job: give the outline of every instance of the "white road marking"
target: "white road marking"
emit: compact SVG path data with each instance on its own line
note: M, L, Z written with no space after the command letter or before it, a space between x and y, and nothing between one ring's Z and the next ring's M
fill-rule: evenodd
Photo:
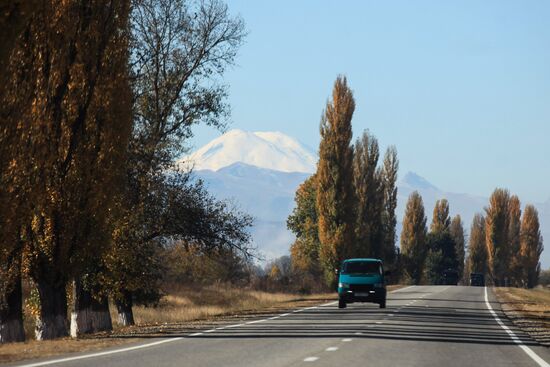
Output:
M353 340L350 338L346 338L341 340L343 341L341 342L350 342Z
M355 335L362 335L364 334L360 332L356 332Z
M318 360L320 358L318 357L308 357L304 359L304 362L314 362Z
M382 324L382 321L377 321L376 324Z
M493 309L488 300L487 286L485 289L485 302L488 309L497 322L508 334L515 343L532 359L541 367L550 367L550 365L539 356L530 348L522 343L522 342L509 327L504 324Z
M20 367L34 367L43 366L84 359L119 353L140 349L162 344L168 343L179 340L183 339L185 337L175 337L177 338L166 339L159 341L141 345L109 351L101 352L79 356L58 359L47 361L28 364L20 365ZM199 335L203 333L195 333Z
M215 330L220 330L242 326L246 324L236 324L212 329L200 332L190 334L185 337L176 337L130 347L107 351L94 353L71 357L55 359L54 360L38 362L29 364L19 365L19 367L36 367L62 363L67 362L84 359L93 358L101 356L116 354L136 350L147 348L158 345L181 340L187 337L193 337L203 335L203 333L212 332ZM252 321L247 323L257 323L269 320L274 320L284 316L290 315L290 313L287 313L265 319ZM325 307L334 305L338 303L336 300L332 302L326 303L318 306L308 307L300 310L312 309L320 307ZM388 293L395 293L415 286L408 286ZM309 357L314 358L319 359L316 357Z
M223 328L233 328L237 327L244 326L244 324L235 324L233 325L226 326Z
M336 351L340 348L336 347L329 347L325 349L327 350L325 351L330 352Z

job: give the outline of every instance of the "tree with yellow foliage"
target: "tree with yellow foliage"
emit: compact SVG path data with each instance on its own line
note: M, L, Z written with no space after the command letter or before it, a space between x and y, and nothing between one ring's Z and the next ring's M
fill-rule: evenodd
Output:
M331 286L335 285L335 269L339 267L340 262L353 252L355 222L354 205L353 172L352 166L353 158L353 151L350 145L352 134L351 122L355 108L355 103L352 92L348 85L345 77L339 76L335 81L331 100L327 102L326 108L323 114L320 127L321 139L319 150L319 159L317 169L317 198L316 203L319 223L320 259L327 284Z
M403 228L401 234L401 251L403 258L404 267L407 274L413 284L419 284L421 281L428 249L426 240L427 236L426 217L422 198L419 193L415 191L409 196L406 207L403 223Z
M543 245L543 240L540 231L540 225L538 216L538 212L535 207L531 205L526 205L521 223L520 246L520 253L522 264L522 282L524 287L532 288L538 284L538 280L540 273L540 256L544 248Z

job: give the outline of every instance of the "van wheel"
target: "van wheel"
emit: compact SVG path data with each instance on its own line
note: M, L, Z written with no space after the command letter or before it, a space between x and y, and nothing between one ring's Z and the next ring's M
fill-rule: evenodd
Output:
M338 308L343 309L341 308L346 308L347 305L346 304L345 300L341 299L339 299L338 306Z
M386 299L382 300L379 304L380 308L386 308Z

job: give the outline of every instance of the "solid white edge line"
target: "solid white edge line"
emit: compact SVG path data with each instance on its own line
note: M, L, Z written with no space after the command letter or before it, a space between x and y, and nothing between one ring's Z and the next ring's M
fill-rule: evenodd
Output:
M488 297L487 287L484 287L485 298L485 302L488 309L496 321L506 332L511 338L523 351L541 367L550 367L550 365L539 356L530 348L522 343L521 341L509 327L504 324L493 309L489 302Z
M292 314L290 313L285 313L274 317L248 322L244 324L237 324L211 329L201 332L190 334L184 337L177 337L139 345L110 351L99 352L95 353L57 359L29 364L17 365L19 367L35 367L67 362L84 359L97 357L114 354L141 349L181 340L187 337L191 337L203 335L203 333L210 333L217 330L221 330L229 328L239 327L247 324L263 322L269 320L273 320ZM299 311L306 310L329 306L337 304L337 301L335 301L316 306L299 309ZM415 286L409 286L407 287L389 292L387 293L395 293Z
M168 343L179 340L183 339L185 337L176 337L146 344L109 351L100 352L96 353L64 358L53 360L22 365L19 365L19 367L33 367L49 365L77 360L90 358L119 353L140 349L158 345ZM195 334L201 334L200 332Z

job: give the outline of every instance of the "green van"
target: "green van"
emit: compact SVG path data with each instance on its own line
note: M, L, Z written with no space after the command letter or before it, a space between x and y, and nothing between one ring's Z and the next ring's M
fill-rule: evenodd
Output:
M338 291L339 299L338 308L345 308L347 303L360 302L365 302L378 303L381 309L386 307L386 290L384 276L389 274L389 272L384 273L382 261L380 259L364 258L348 259L343 261L339 273Z

